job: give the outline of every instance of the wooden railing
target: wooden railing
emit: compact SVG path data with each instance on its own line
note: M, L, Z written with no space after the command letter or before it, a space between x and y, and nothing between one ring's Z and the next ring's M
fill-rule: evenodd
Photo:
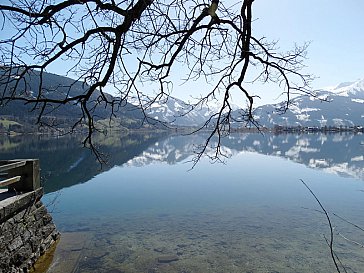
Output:
M20 159L18 160L0 160L0 187L7 187L8 191L25 192L34 191L40 187L40 176L39 159Z

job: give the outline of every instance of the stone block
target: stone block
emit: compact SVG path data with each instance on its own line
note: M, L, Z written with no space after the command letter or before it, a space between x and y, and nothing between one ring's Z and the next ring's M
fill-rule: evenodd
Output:
M1 246L0 249L5 249L6 247L11 241L13 241L14 238L13 233L12 233L9 231L4 231L6 232L2 232L0 238L0 243L1 241L0 246ZM4 245L5 247L3 247Z
M20 248L19 248L14 256L15 264L18 266L20 266L25 263L24 262L28 260L28 259L31 255L32 254L32 250L30 246L29 245L25 245Z
M14 218L15 223L19 223L24 222L24 221L26 218L28 214L28 213L27 209L22 209L24 210L18 211L18 212L15 216L14 214L13 220Z
M12 230L12 233L15 234L23 234L26 230L26 226L25 224L27 223L19 223L15 225L14 226Z
M40 256L52 246L55 241L59 238L59 234L55 226L52 221L52 217L48 213L46 208L40 200L43 193L41 189L34 192L23 194L17 196L11 197L12 199L5 202L0 202L0 209L3 209L4 216L0 221L0 273L23 273L28 271Z
M15 222L13 218L8 219L6 222L3 223L3 229L6 231L11 231L13 228L15 224Z
M50 214L45 214L44 216L43 214L42 221L43 219L43 224L46 225L52 221L52 218Z
M11 242L8 246L9 251L11 251L11 252L21 247L23 244L22 240L20 235L18 236L14 239Z
M30 238L30 244L32 248L33 252L35 252L39 247L41 243L41 237L37 236L34 236Z
M16 214L25 209L30 208L36 203L39 201L43 194L43 190L44 189L40 188L35 191L17 195L12 196L4 200L0 201L0 210L2 210L3 211L0 219L0 223L4 222L8 219L14 217Z
M42 206L36 209L33 213L35 220L37 221L43 217L43 216L47 214L47 211L44 205L42 205Z
M41 229L41 233L43 238L47 238L55 229L55 228L54 224L50 224L46 226L43 226Z
M10 254L7 250L3 250L5 251L1 253L0 256L0 269L1 269L5 267L6 264L7 266L10 262Z
M31 236L31 234L29 230L25 230L25 231L21 236L24 243L28 242Z

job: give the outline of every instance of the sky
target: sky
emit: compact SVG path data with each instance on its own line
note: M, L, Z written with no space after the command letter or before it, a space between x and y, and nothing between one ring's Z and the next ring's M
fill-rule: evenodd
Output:
M265 37L269 40L278 40L280 48L284 51L294 48L295 43L301 45L305 42L311 43L308 49L305 72L313 74L318 78L312 84L313 89L317 89L334 86L342 82L349 82L364 78L364 37L363 33L364 25L364 0L255 0L253 4L253 34L256 38ZM191 82L184 85L175 84L172 95L187 101L200 93L200 91L208 88L204 82ZM276 103L284 99L278 95L283 91L276 86L262 87L258 85L253 88L254 93L262 98L256 101L257 105L269 103ZM62 74L60 66L56 67L52 73ZM234 2L237 0L221 0L226 2L230 1ZM1 4L9 0L0 0ZM1 32L6 35L6 28Z
M253 34L256 38L265 37L269 40L278 40L278 45L283 52L294 48L295 44L302 45L306 42L310 42L307 56L305 72L314 75L316 78L312 84L313 90L335 86L342 82L351 82L360 79L364 79L364 1L359 0L255 0L253 4ZM259 95L261 99L256 100L256 106L269 103L278 103L286 98L281 96L282 90L277 86L266 86L256 85L252 87L254 94ZM202 84L193 82L182 86L174 86L173 96L188 100L191 95L191 89L201 90L207 88ZM234 103L242 106L238 97Z
M253 6L253 15L255 19L253 26L253 31L256 36L263 36L273 40L279 40L282 49L288 49L293 47L294 43L301 44L307 41L311 43L308 49L308 60L305 62L307 66L306 71L313 74L318 77L313 83L313 88L318 89L330 86L334 86L342 82L349 82L364 78L364 37L363 33L364 25L364 1L358 0L266 0L255 0ZM275 93L270 94L264 93L266 97L262 100L268 101L274 98Z

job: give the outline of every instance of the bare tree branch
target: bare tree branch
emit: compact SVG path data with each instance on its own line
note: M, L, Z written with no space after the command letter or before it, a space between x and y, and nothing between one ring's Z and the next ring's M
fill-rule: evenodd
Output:
M230 6L225 1L207 0L163 0L63 0L55 2L49 0L31 1L20 0L10 2L10 5L0 5L1 25L5 28L15 30L1 35L0 44L0 62L1 68L0 83L1 91L0 104L19 101L32 106L33 111L38 111L38 123L50 107L71 105L77 105L82 113L75 121L74 126L86 125L89 130L84 143L92 146L92 134L95 130L96 107L111 107L112 116L132 98L137 98L144 114L144 118L148 120L147 109L154 102L160 99L166 99L173 94L173 82L176 75L184 82L199 80L206 81L206 90L200 94L190 93L193 100L185 113L206 105L218 99L220 107L198 130L209 130L205 145L195 159L200 159L213 138L217 137L217 145L211 159L217 159L221 152L220 148L221 138L230 133L232 122L242 121L248 126L258 126L254 119L254 109L256 96L250 89L252 71L256 70L253 82L270 83L278 84L286 96L286 102L283 111L289 107L291 95L298 93L310 93L311 75L302 74L308 43L287 52L279 52L276 47L276 43L254 36L252 29L253 19L253 0L244 0ZM55 96L42 86L42 75L56 65L64 67L64 74L73 76L84 82L86 89L84 93L72 94L68 91L61 96ZM241 94L247 107L241 109L239 118L233 116L232 97ZM39 76L39 86L35 95L30 88L29 77L35 73ZM106 94L107 86L112 86L120 93L112 98ZM147 102L144 99L152 87L155 91Z
M338 261L341 263L337 256L336 255L333 249L334 237L333 231L333 227L329 216L328 213L320 201L315 194L305 182L301 179L300 180L303 184L309 191L311 194L315 199L324 213L326 217L327 221L329 225L330 231L330 238L328 241L325 236L325 238L330 250L331 257L337 271L337 272L341 272L339 266L337 262ZM343 266L344 270L346 269Z

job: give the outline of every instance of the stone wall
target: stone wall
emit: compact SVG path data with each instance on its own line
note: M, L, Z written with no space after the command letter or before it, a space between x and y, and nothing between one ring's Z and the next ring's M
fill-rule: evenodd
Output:
M5 198L2 196L3 201L0 201L0 273L18 273L29 272L29 270L40 256L44 254L59 238L59 234L52 220L52 218L43 204L40 200L43 194L42 188L37 190L23 194L18 194L4 193L10 195Z

